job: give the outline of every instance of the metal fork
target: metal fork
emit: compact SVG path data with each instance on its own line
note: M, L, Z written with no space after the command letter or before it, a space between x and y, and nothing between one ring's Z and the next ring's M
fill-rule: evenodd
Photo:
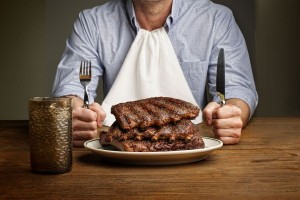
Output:
M84 101L83 108L89 108L89 101L87 91L87 87L91 80L92 75L91 68L91 61L81 61L79 76L80 82L84 88Z

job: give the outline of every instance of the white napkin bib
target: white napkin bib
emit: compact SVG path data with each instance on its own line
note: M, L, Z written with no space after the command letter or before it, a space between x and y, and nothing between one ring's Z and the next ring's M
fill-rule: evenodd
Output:
M197 105L180 66L172 45L167 34L163 27L150 32L144 29L140 29L130 49L122 66L114 83L102 104L102 107L106 113L106 118L103 125L110 126L115 121L115 117L110 113L112 105L129 101L133 101L146 98L162 96L169 97L178 98ZM201 111L199 115L193 122L196 124L202 122L202 115Z

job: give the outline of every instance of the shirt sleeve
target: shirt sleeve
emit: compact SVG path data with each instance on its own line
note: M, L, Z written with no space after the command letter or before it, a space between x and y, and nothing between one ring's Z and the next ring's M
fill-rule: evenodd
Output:
M245 101L249 105L250 109L250 117L252 116L256 108L258 101L258 97L254 80L249 56L245 40L239 28L234 19L232 12L228 8L224 8L216 17L215 31L215 35L214 44L211 55L208 73L208 87L209 91L213 98L213 101L219 102L220 100L216 93L216 73L218 54L221 48L224 48L225 54L225 61L226 65L225 70L225 89L226 99L237 98Z
M92 103L96 97L96 89L98 85L99 78L103 73L103 67L101 66L101 62L99 58L99 54L97 51L97 37L96 32L97 32L95 24L91 14L87 11L84 11L79 14L79 16L75 22L73 30L71 34L67 40L65 49L60 62L58 66L52 92L52 96L76 95L83 99L84 93L84 89L79 80L79 68L82 61L86 60L91 61L92 65L92 78L91 82L87 87L89 99L90 103Z

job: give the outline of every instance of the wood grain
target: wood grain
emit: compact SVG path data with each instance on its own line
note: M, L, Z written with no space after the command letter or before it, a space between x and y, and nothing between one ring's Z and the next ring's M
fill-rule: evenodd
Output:
M270 199L300 199L300 118L254 118L244 130L242 141L237 145L228 145L214 152L206 160L194 163L168 166L137 166L110 164L83 148L74 148L73 155L73 167L71 172L59 175L45 175L35 174L30 171L30 165L28 135L28 121L0 121L0 199L136 199ZM203 124L199 126L204 136L212 136L211 128Z

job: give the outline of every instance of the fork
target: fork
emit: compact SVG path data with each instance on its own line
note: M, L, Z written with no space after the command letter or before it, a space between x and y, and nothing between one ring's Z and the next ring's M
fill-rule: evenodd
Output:
M79 76L80 82L84 88L84 101L83 108L89 108L89 101L87 91L87 87L91 80L92 75L91 70L91 61L81 61Z

